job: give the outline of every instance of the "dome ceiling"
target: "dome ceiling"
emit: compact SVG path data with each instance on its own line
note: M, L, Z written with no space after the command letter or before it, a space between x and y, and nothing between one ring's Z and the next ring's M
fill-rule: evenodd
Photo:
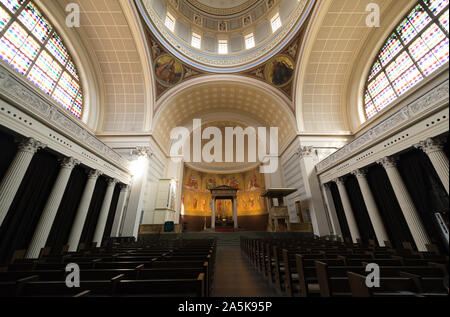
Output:
M194 6L195 5L200 9L207 11L209 13L215 14L219 14L227 9L232 12L235 11L239 11L244 10L251 6L255 3L262 1L256 0L196 0L198 1L192 0L187 0L187 2L191 2Z
M310 0L183 0L136 0L137 7L150 31L169 52L182 61L200 70L219 73L232 73L245 71L256 67L269 60L283 49L296 35L308 17L316 0ZM279 14L282 27L272 32L271 18ZM226 54L218 54L218 41L225 41L228 48ZM191 45L193 33L200 35L201 39L200 47L196 48ZM172 32L164 23L169 14L176 21ZM251 33L254 38L254 47L247 48L244 37Z
M176 58L161 44L151 32L147 30L145 33L148 39L148 45L150 48L150 61L153 66L153 70L155 81L155 92L156 100L158 100L166 94L170 94L172 89L191 79L211 75L211 73L194 68L190 64L183 62ZM256 79L270 85L281 92L292 101L294 90L294 75L297 63L299 59L301 45L306 29L302 29L293 40L285 45L285 49L281 51L269 61L247 71L236 73L238 75L248 78ZM294 106L290 103L290 104L294 112Z

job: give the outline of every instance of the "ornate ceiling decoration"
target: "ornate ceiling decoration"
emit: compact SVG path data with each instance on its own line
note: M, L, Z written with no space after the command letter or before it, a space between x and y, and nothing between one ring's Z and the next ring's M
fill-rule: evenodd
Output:
M211 15L220 16L228 16L238 14L242 12L247 12L253 7L260 4L269 2L268 6L273 4L276 0L269 0L271 1L263 0L204 0L186 0L181 2L187 3L196 9L202 11L207 14ZM174 3L179 3L179 0L175 0Z
M172 4L171 8L176 11L185 19L197 27L202 28L206 31L213 32L234 32L254 24L262 18L266 17L267 13L281 0L262 0L236 1L243 3L240 5L227 7L224 5L220 8L211 7L194 0L186 0L184 1L172 0L168 3ZM207 3L215 1L202 1Z
M300 48L304 33L303 28L292 41L288 43L282 51L267 62L259 66L244 72L237 73L240 75L257 79L271 85L281 91L292 101L294 91L293 80L297 62L299 58ZM159 42L154 35L147 31L148 44L151 49L152 60L156 89L156 98L157 100L170 90L185 81L197 77L211 75L211 73L193 67L171 55Z
M189 43L182 39L165 27L164 22L152 6L150 0L136 0L136 5L144 21L153 36L159 43L159 47L172 55L182 62L204 72L219 73L235 73L248 71L270 60L284 49L287 44L291 42L305 23L316 2L315 0L300 0L295 3L295 7L283 23L283 27L274 33L251 49L243 50L224 55L220 55L214 52L203 50L193 48ZM224 27L221 27L219 21L213 22L210 31L215 30L215 34L223 33L226 34L229 30L234 32L233 19L228 19ZM256 8L260 6L265 8L267 13L269 6L275 6L280 0L267 0L263 1L253 1L250 10L256 5ZM171 4L179 8L190 5L192 9L192 3L198 3L198 1L182 1L170 0ZM204 27L203 16L199 21L195 22L195 16L192 12L189 14L192 25L199 24ZM243 24L246 16L241 14L239 18ZM236 27L236 30L244 31L241 27ZM255 15L249 23L253 23L253 18L258 17ZM267 18L267 14L262 14L263 17Z

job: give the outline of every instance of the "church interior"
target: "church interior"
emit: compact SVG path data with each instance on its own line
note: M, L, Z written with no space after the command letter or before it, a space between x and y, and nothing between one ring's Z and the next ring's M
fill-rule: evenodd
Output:
M0 297L438 297L448 297L449 223L449 0L0 0ZM375 266L380 274L371 285L367 280L368 268Z

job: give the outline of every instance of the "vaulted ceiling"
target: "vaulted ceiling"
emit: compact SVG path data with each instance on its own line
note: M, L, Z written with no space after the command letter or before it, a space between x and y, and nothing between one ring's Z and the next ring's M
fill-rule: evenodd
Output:
M217 113L216 120L225 112L237 118L252 118L263 124L280 127L280 144L285 145L297 132L316 133L334 133L352 130L348 122L348 97L349 83L355 68L361 63L371 64L368 60L361 59L360 53L375 33L382 42L383 31L370 29L365 25L366 7L370 0L318 0L307 26L297 62L293 104L269 85L237 74L233 75L212 74L172 89L160 100L156 100L154 95L155 83L152 78L151 48L145 38L145 32L133 7L133 1L121 0L58 0L62 8L73 1L81 6L81 26L78 30L88 51L97 65L104 96L101 108L102 114L100 127L97 132L101 134L122 134L153 133L161 145L167 146L170 129L198 115ZM382 29L388 27L392 21L383 21L383 17L389 12L395 0L379 0L382 18ZM230 76L225 82L222 76Z
M358 54L367 44L368 36L380 30L368 27L365 22L369 13L366 9L367 5L374 2L370 0L336 0L334 1L322 1L317 11L312 24L307 31L308 38L305 43L301 62L299 66L297 86L297 98L296 102L301 130L309 132L342 132L351 130L348 121L347 107L349 106L346 96L350 76L358 64L370 63L367 55L360 60ZM381 20L381 29L385 28L393 21L384 18L393 2L398 2L391 0L380 0L375 3L380 6ZM399 4L404 6L407 1Z
M219 120L233 121L238 123L252 121L251 126L275 127L279 128L280 147L285 146L296 133L294 114L281 94L270 91L270 87L255 80L247 79L241 80L229 78L220 80L220 77L211 76L202 80L193 80L186 83L186 87L181 87L167 98L160 101L155 118L153 130L155 135L161 142L163 146L168 146L170 142L170 132L175 127L192 125L192 119L201 119L210 121Z
M145 127L146 101L144 73L136 42L136 38L124 13L120 0L58 0L64 9L68 3L79 3L81 14L81 26L79 30L87 46L92 48L99 65L103 82L105 96L103 108L103 131L118 132L143 131Z

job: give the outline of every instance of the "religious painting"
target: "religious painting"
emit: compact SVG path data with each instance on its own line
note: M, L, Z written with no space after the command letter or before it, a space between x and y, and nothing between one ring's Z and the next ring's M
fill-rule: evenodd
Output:
M211 216L211 196L210 189L223 185L228 185L238 189L236 203L239 216L249 216L266 214L267 210L265 200L260 197L265 187L265 182L264 175L259 172L259 167L245 172L229 174L220 174L204 173L197 171L185 166L182 197L184 209L182 214L190 216ZM216 213L221 216L228 217L232 217L232 204L231 200L216 200Z
M287 84L292 80L294 72L294 63L291 58L285 55L281 55L274 58L266 65L265 72L265 76L267 81L274 86L279 87L283 86Z
M213 176L207 176L206 181L206 189L210 190L211 189L216 188L214 187L218 187L216 178Z
M259 181L257 176L256 173L253 173L249 175L247 185L247 189L249 190L253 190L259 188L260 188Z
M183 68L180 62L173 57L169 55L162 55L156 59L154 67L156 76L158 82L165 86L171 86L179 83L183 75Z
M186 186L190 188L197 189L199 188L199 183L195 174L193 173L191 173L188 177L187 179Z
M231 176L228 180L227 185L237 189L239 189L239 181L236 176Z

